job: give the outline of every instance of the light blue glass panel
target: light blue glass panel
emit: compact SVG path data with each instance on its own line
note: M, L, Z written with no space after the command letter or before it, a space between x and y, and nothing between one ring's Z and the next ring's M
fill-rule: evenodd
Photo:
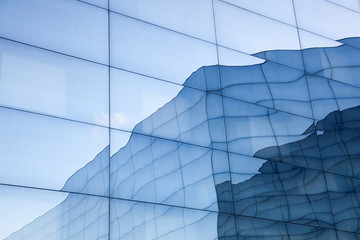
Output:
M111 83L110 94L111 98L110 102L111 110L111 127L131 131L138 123L147 118L173 99L179 92L182 88L182 86L143 76L111 68ZM137 128L137 131L142 131L141 129Z
M107 23L108 17L107 11L73 0L56 0L52 1L42 0L2 0L0 3L0 24L3 26L0 30L0 36L48 49L103 63L108 63L108 31Z
M229 47L233 49L252 54L267 50L288 49L299 49L299 42L296 28L279 22L250 12L230 5L219 1L214 1L215 15L217 35L217 40L218 44Z
M8 240L33 239L43 240L82 239L98 239L104 240L108 238L108 230L109 206L108 199L104 198L74 194L70 194L59 192L30 189L26 188L0 186L0 208L1 212L0 221L2 227L0 231L0 238Z
M130 1L126 0L110 0L110 9L113 11L157 25L205 40L210 41L215 43L215 34L213 22L213 16L212 1L206 0L175 0L171 1L161 0L134 0Z
M123 69L147 75L153 77L164 79L171 82L182 83L195 71L199 68L205 65L213 65L217 64L216 46L212 44L189 37L139 21L113 13L111 13L111 65Z
M226 47L218 46L219 63L220 65L229 66L245 66L259 64L263 63L266 61L264 59L256 57L237 51L235 51Z
M5 183L20 185L48 188L52 189L90 193L102 195L106 195L108 191L108 164L109 160L108 137L108 129L104 128L57 119L8 109L0 108L0 166L0 182Z
M360 36L360 30L359 26L360 18L360 14L342 7L338 6L327 1L298 0L294 1L297 19L298 27L329 38L335 40L337 40L349 37L355 37Z
M208 148L197 147L172 141L145 136L144 135L132 134L127 144L111 157L111 174L110 178L111 192L111 197L118 197L124 199L130 199L188 207L203 209L217 210L217 201L214 183L212 160L212 150ZM111 135L114 139L118 133L121 137L125 135L117 130L112 130Z
M108 0L79 0L81 1L89 3L103 8L108 8Z
M139 203L127 201L115 200L111 200L111 218L110 239L122 239L126 240L141 239L184 240L200 240L217 239L217 214L212 212L192 210L184 208L181 208L151 204Z
M296 27L296 23L294 15L293 5L291 0L277 0L273 1L261 0L250 1L242 0L226 0L224 1L253 12L259 14L290 24Z
M22 109L34 112L87 122L104 126L108 126L108 69L100 65L53 53L2 39L0 42L0 105Z
M343 7L356 11L360 12L360 4L358 0L328 0L328 1Z

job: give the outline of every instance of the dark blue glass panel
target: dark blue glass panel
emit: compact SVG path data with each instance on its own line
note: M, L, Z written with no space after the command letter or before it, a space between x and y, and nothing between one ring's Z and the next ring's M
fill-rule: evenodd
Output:
M125 201L113 199L111 202L111 218L110 239L122 239L126 240L137 239L145 239L184 240L182 239L200 240L217 239L217 213L176 207Z

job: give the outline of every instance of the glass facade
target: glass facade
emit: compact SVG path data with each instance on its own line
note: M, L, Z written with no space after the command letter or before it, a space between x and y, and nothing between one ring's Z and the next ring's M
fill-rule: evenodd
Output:
M169 240L319 239L330 240L360 239L360 2L356 0L339 1L335 0L171 0L0 0L0 239L13 240L111 239L134 240L154 239Z

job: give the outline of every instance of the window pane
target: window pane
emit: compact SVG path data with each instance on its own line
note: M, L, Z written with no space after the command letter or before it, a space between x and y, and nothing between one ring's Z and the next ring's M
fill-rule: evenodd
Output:
M111 64L112 66L161 79L182 84L191 74L199 68L206 65L213 65L217 64L216 46L212 44L189 37L139 21L113 13L111 15Z
M109 151L108 144L108 130L105 128L61 120L56 118L46 117L28 113L0 108L0 160L1 164L0 173L0 182L19 185L30 186L54 189L63 189L67 191L73 191L105 195L108 191L108 179L105 174L108 174Z
M0 11L0 23L3 27L0 30L0 35L4 37L33 45L79 57L106 64L108 61L107 19L108 20L107 11L73 0L55 0L51 1L43 0L2 0Z
M108 126L108 68L100 65L57 54L5 40L0 40L0 103L1 105L64 118L77 120L105 126Z

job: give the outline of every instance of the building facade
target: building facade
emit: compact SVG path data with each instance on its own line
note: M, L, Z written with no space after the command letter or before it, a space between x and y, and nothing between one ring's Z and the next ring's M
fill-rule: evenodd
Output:
M360 169L360 26L360 5L359 1L296 0L254 1L232 0L132 1L118 0L102 1L52 0L0 0L0 211L0 239L214 239L228 240L263 239L360 239Z

